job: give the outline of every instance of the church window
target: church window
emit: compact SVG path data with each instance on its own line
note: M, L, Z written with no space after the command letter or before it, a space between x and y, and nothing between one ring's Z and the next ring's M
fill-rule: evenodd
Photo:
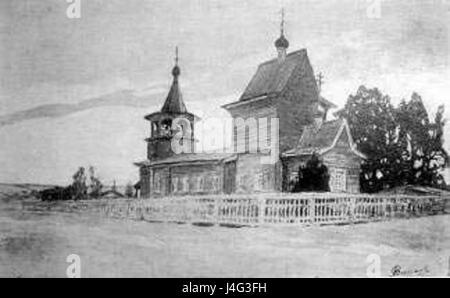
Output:
M330 180L330 187L332 192L345 192L346 190L346 182L347 178L346 177L346 173L345 169L334 169L331 171Z
M250 151L250 130L248 126L245 126L245 153L249 153Z
M210 176L206 176L204 179L204 189L205 191L209 191L211 188L211 180Z
M234 152L236 153L238 152L237 148L238 150L238 143L237 145L238 139L238 127L235 125L234 124L233 131L233 142Z
M172 180L172 189L173 193L177 193L178 191L178 179L179 181L178 177L173 177Z
M184 192L188 192L189 190L189 178L186 176L182 178L183 180L182 187L182 191Z
M257 177L257 183L256 187L259 189L262 189L264 185L263 177L263 173L262 172L258 172Z
M155 192L159 193L161 190L161 178L160 173L155 173L154 176L153 183Z
M205 179L202 175L199 180L199 189L200 191L204 191L205 189Z
M177 181L178 181L177 184L177 191L179 192L183 190L183 182L180 176L179 178L178 176Z
M220 180L218 176L214 176L212 180L212 187L213 191L217 191L219 189L219 185L220 181L218 180Z
M249 189L250 185L251 186L249 182L249 177L247 175L243 175L239 177L239 181L240 187L244 188L245 189Z
M192 184L191 191L193 192L197 192L198 190L198 178L199 177L195 176L191 178L191 186Z
M263 188L265 189L270 188L272 175L271 169L265 168L267 169L263 169Z

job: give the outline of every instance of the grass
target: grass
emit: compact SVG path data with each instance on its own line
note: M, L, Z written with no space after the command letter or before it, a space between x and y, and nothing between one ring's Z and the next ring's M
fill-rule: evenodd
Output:
M381 274L388 277L396 264L406 272L435 276L448 275L450 251L450 216L446 215L398 220L357 225L298 228L292 227L234 228L217 226L209 227L181 224L151 223L139 221L118 220L98 217L85 212L73 213L39 210L22 210L19 196L9 193L8 200L0 200L0 277L64 277L67 268L66 257L72 253L81 256L81 277L345 277L365 277L368 264L365 260L369 254L378 254L381 258ZM32 203L32 199L28 197L27 202Z

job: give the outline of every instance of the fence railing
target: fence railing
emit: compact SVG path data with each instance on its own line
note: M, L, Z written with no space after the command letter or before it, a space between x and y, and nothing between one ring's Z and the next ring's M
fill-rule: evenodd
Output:
M382 196L360 195L305 194L287 195L274 194L261 196L251 195L186 197L178 198L141 199L127 200L110 200L96 203L96 209L111 217L150 221L209 224L242 225L256 226L261 225L309 225L342 224L382 220L397 217L423 216L449 212L449 198L436 196L419 197L415 196Z

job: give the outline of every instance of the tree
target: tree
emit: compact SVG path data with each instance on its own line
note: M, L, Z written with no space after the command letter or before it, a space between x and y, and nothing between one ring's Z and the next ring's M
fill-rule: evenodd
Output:
M86 176L84 167L80 167L77 172L73 175L73 181L72 185L73 199L78 200L82 200L87 199L88 196L87 193Z
M128 183L127 184L125 188L125 196L128 197L133 197L134 195L134 187L132 183L130 182Z
M401 166L401 155L403 151L401 144L397 142L397 127L395 110L388 95L384 95L377 89L371 89L361 86L355 95L350 95L344 109L338 112L339 116L347 119L355 142L361 152L363 152L368 158L362 162L361 185L362 191L369 192L374 192L379 191L386 187L391 187L398 186L401 182L395 179L395 174Z
M329 175L327 167L323 163L321 159L314 153L308 161L307 161L305 165L299 167L299 179L294 187L293 192L299 192L312 191L323 192L330 191L329 184Z
M410 102L402 101L397 109L393 106L389 96L382 94L377 88L371 89L361 86L355 95L350 95L344 109L338 112L338 116L346 118L348 122L354 139L360 151L364 153L368 158L361 163L361 189L365 192L374 192L408 184L434 186L439 186L443 180L439 173L440 169L447 163L448 157L443 147L443 128L445 123L443 119L444 108L440 106L434 122L430 122L428 114L419 95L414 93Z
M90 177L89 194L89 196L92 198L98 198L101 196L101 192L103 187L103 185L98 177L95 176L95 168L91 166L89 168Z
M439 107L434 120L435 121L431 121L421 98L417 93L414 93L409 102L402 100L397 111L399 124L399 138L406 148L404 152L404 167L407 171L402 175L408 184L443 187L445 183L440 171L445 167L448 162L448 155L446 151L443 147L443 136L445 121L443 118L444 112L444 106Z

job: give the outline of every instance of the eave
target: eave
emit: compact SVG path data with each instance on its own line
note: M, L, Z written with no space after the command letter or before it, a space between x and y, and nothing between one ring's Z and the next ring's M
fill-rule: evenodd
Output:
M253 98L242 100L223 105L221 107L228 110L229 109L237 108L238 107L252 103L258 102L263 100L272 98L273 94L266 94L264 95L258 96Z

